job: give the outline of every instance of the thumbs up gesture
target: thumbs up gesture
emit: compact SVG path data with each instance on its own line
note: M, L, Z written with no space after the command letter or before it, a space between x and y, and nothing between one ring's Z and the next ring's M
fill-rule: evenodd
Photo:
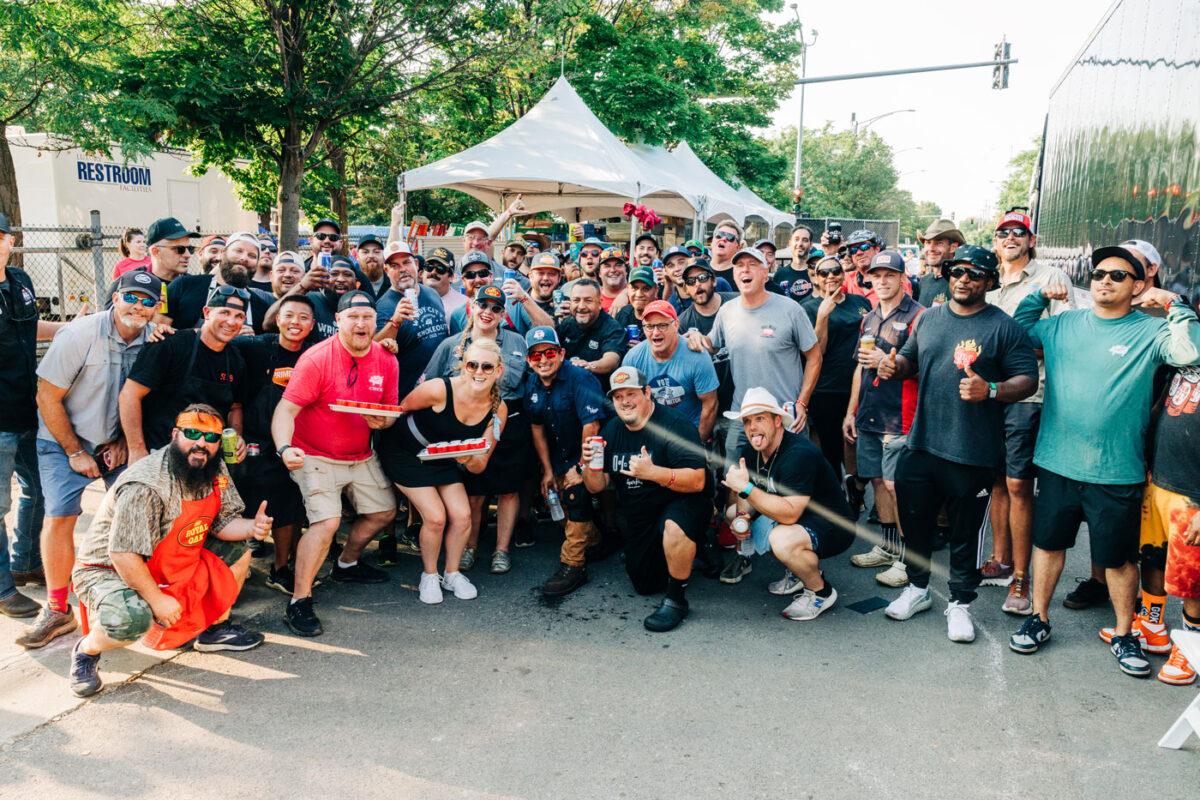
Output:
M630 457L628 468L621 471L624 475L641 479L648 479L651 472L655 467L649 454L645 446L643 445L639 454L636 454Z
M897 349L893 348L887 357L880 359L876 367L878 377L885 380L891 379L896 374L897 368L896 360L897 354Z
M265 500L261 502L253 521L253 538L260 541L264 540L271 532L273 521L273 517L266 515L267 501Z
M744 458L740 458L737 464L730 464L727 470L726 475L722 482L726 487L736 493L745 489L749 482L749 474Z
M987 399L990 388L989 382L981 378L972 370L971 365L967 364L963 368L967 376L960 381L960 397L966 402L979 402Z

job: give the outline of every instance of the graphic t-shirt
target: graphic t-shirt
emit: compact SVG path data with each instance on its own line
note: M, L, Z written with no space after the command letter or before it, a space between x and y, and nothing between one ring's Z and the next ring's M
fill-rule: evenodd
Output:
M810 349L818 343L810 320L798 304L779 295L769 295L763 304L752 309L745 306L742 297L722 304L709 337L714 347L728 349L734 388L732 407L740 407L742 397L748 389L758 386L764 387L783 403L798 398L803 379L802 352Z
M1152 469L1152 482L1160 487L1200 502L1200 414L1196 413L1200 405L1200 367L1184 367L1175 372L1170 382L1163 411L1158 421L1155 436L1155 453Z
M942 277L939 269L926 272L919 278L919 295L922 299L922 304L929 308L946 303L949 299L949 285L948 280Z
M856 415L856 426L862 431L885 434L907 434L911 427L916 405L919 379L916 375L903 381L880 380L874 369L864 369L860 380L859 403ZM885 353L901 349L911 334L915 321L926 309L905 294L897 306L885 317L882 312L882 305L876 307L863 319L861 335L873 335L876 339L876 347Z
M837 304L827 319L827 339L815 393L849 393L857 363L857 351L862 320L871 310L871 304L863 296L845 295L843 301ZM817 317L823 298L817 295L812 295L800 304L815 327Z
M811 278L807 268L797 269L787 266L776 271L773 281L785 295L798 302L802 302L813 294L814 288Z
M443 308L441 298L436 291L426 286L420 285L415 320L412 321L421 340L435 346L449 335L447 316ZM404 296L403 292L391 287L376 303L377 316L376 321L377 331L381 330L394 313L399 302Z
M959 387L968 366L985 381L999 383L1021 374L1037 380L1038 365L1029 336L1022 327L997 307L988 305L978 312L965 316L954 313L948 303L925 312L899 354L919 366L918 398L913 424L907 439L909 449L927 452L956 463L995 468L1004 462L1004 403L988 399L978 402L968 402L961 399Z
M689 419L694 426L699 426L702 406L699 396L719 389L718 378L710 356L706 353L690 350L681 336L675 351L666 361L660 362L653 355L650 342L645 341L632 348L623 359L622 365L636 367L646 375L653 398L658 405L675 409Z

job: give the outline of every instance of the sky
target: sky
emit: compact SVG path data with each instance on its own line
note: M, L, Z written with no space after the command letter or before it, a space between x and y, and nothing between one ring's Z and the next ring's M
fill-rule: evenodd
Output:
M1110 0L1014 0L1001 4L976 0L922 0L918 2L863 0L850 4L796 0L808 42L814 28L818 35L807 56L808 77L992 60L994 45L1005 35L1018 62L1010 66L1009 89L991 90L992 69L981 68L816 84L806 87L803 127L817 130L830 121L836 131L850 128L852 112L860 122L897 109L916 109L883 118L869 126L893 147L901 188L910 191L916 201L931 200L959 218L996 212L995 204L1011 158L1041 134L1052 88L1109 9ZM799 113L799 87L774 115L774 127L795 126ZM788 8L779 20L794 16Z

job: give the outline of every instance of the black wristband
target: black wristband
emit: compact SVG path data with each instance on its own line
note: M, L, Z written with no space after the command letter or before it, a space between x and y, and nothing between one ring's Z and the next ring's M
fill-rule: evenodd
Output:
M281 459L284 451L293 447L295 445L287 444L277 449L276 454L277 458Z

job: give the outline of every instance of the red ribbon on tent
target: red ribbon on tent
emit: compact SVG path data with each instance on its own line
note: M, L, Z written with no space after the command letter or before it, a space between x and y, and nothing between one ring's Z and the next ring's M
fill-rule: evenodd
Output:
M658 225L662 222L661 218L652 210L643 205L636 205L632 203L625 203L623 209L623 215L627 217L636 217L645 229L651 229Z

